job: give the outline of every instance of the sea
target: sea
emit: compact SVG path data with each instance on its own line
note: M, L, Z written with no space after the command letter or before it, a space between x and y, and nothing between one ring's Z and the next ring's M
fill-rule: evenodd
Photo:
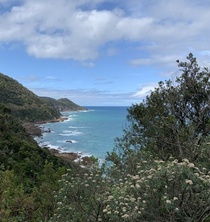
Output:
M104 161L107 153L112 151L115 145L115 138L122 136L123 130L127 124L126 116L128 107L117 106L107 107L91 106L93 107L84 107L88 109L83 111L66 112L62 112L61 115L67 119L62 122L48 123L40 125L44 132L42 137L36 137L35 139L41 147L47 147L57 149L61 152L74 152L79 153L83 156L93 156L97 158L101 161Z

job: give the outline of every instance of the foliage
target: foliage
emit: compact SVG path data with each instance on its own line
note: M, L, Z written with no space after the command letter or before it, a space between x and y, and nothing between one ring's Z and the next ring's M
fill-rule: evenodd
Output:
M32 138L26 132L19 121L11 115L11 110L0 104L0 209L1 221L40 221L44 218L49 218L52 212L53 206L53 196L51 195L52 191L56 191L58 188L58 180L65 171L66 166L62 160L53 155L46 149L40 148ZM40 193L41 190L44 193Z
M210 139L209 135L210 119L210 84L209 79L210 75L207 68L201 70L192 54L188 54L188 62L178 62L183 74L173 82L169 80L164 83L160 82L158 87L142 103L133 105L128 111L129 127L125 129L123 137L117 139L117 145L115 150L107 156L108 163L98 167L94 160L92 165L88 165L84 168L69 167L67 171L58 158L50 156L47 150L40 150L20 126L18 122L12 118L10 110L4 106L0 106L0 140L1 146L0 197L0 211L1 221L12 221L85 222L108 221L112 222L167 221L191 221L195 222L210 221L210 164L209 157Z
M192 54L188 55L186 63L178 62L183 74L173 83L172 81L160 82L158 87L142 103L134 105L128 110L129 127L125 129L123 137L117 139L116 149L107 157L108 163L99 169L88 169L75 175L70 172L64 174L60 183L60 190L55 196L56 205L53 217L50 221L54 222L67 221L77 222L90 221L130 222L147 221L210 221L210 179L209 150L210 146L209 139L210 115L209 106L210 84L209 79L210 75L207 68L201 70Z
M53 107L62 112L63 111L71 111L84 110L86 109L76 104L70 100L66 98L62 98L57 100L49 97L40 97L43 101L51 107Z
M20 119L26 121L41 121L52 120L60 117L60 114L58 110L53 107L48 106L48 105L32 92L23 86L15 80L7 76L0 73L0 102L4 104L6 106L11 109L13 115L14 115Z
M80 222L89 221L100 221L103 204L103 196L108 186L106 178L102 179L102 170L95 168L97 169L86 170L78 172L74 175L70 172L67 172L67 174L64 174L60 183L60 188L59 192L55 195L56 205L55 211L53 216L51 220L54 222L61 221L82 221Z
M61 188L55 197L56 203L56 208L51 222L72 221L82 221L107 221L116 222L127 221L131 222L144 221L203 221L210 216L210 172L205 168L200 168L186 159L181 162L175 159L168 161L156 160L152 159L145 161L139 161L133 170L133 174L127 174L123 172L116 166L112 166L110 170L113 177L103 175L101 170L93 170L81 173L74 176L70 173L64 174L60 183Z
M108 207L105 208L106 212L111 211L111 215L116 214L116 219L111 221L123 221L202 221L210 216L210 210L209 206L210 202L210 172L205 169L200 169L186 159L181 162L177 160L164 161L151 159L146 161L139 161L134 170L133 174L122 174L120 179L121 183L115 183L115 190L119 191L116 192L108 203Z
M109 159L114 162L118 161L118 157L126 163L127 163L132 155L138 155L138 152L146 152L155 156L163 160L167 160L172 156L180 160L187 158L191 161L198 161L204 158L201 146L209 135L210 131L210 74L207 68L199 68L196 60L191 53L187 58L189 62L177 62L183 74L174 81L176 82L170 80L159 83L159 87L152 91L150 95L146 97L146 100L139 104L136 104L129 108L128 113L128 120L130 124L127 130L125 129L123 137L117 139L117 152L109 155Z

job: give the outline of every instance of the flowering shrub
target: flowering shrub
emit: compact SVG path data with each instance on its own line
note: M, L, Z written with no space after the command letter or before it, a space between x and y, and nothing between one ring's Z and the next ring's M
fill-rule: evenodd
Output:
M52 221L96 221L101 221L101 215L103 204L103 197L105 194L108 187L107 181L110 181L106 178L103 178L101 170L96 168L89 171L84 171L79 173L74 176L72 176L71 172L64 174L60 182L61 188L59 192L55 197L56 201L56 208L55 213L52 219Z
M175 160L166 162L157 160L153 161L143 161L137 164L133 174L125 174L116 167L111 167L115 177L111 178L104 177L100 170L96 170L88 173L84 173L73 178L70 174L66 173L61 181L62 187L57 196L56 210L54 216L53 221L109 221L117 222L126 221L134 222L141 221L202 221L210 215L210 172L204 168L200 169L186 159L181 162Z
M210 87L210 74L208 68L199 68L195 57L190 53L185 63L177 61L182 75L174 80L159 82L158 87L139 104L134 104L129 108L127 117L129 124L121 138L116 138L116 146L112 153L108 153L106 160L113 162L106 169L104 174L102 169L93 168L75 176L69 173L63 176L61 183L61 188L56 198L56 209L52 221L78 221L106 221L114 222L165 221L210 221L210 166L209 162L210 156L209 148L210 124L209 99Z
M113 202L119 202L115 209L112 209L113 212L117 211L124 212L124 214L118 215L126 221L180 221L201 221L210 215L210 170L209 172L205 169L200 169L186 159L179 163L175 160L170 162L158 161L151 163L144 161L141 164L137 165L137 173L133 175L128 174L124 179L124 183L119 183L119 189L118 197L112 198ZM147 169L149 165L151 168ZM119 219L117 221L123 221Z

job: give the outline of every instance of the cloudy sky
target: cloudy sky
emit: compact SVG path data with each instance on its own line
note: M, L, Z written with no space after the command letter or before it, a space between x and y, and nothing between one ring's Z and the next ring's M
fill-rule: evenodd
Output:
M210 0L204 0L0 0L0 72L5 74L17 80L38 95L56 98L66 97L81 105L129 105L142 101L146 94L156 86L159 81L172 78L178 74L177 59L184 61L187 55L192 52L201 65L210 66Z

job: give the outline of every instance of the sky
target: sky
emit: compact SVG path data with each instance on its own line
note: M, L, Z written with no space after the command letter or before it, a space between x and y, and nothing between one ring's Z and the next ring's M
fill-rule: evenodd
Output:
M180 74L175 60L186 61L186 57L190 52L197 58L199 65L209 67L210 61L210 0L205 0L0 0L0 72L15 79L39 96L46 96L56 98L67 98L82 106L129 106L141 102L149 92L158 86L158 82L173 78Z

